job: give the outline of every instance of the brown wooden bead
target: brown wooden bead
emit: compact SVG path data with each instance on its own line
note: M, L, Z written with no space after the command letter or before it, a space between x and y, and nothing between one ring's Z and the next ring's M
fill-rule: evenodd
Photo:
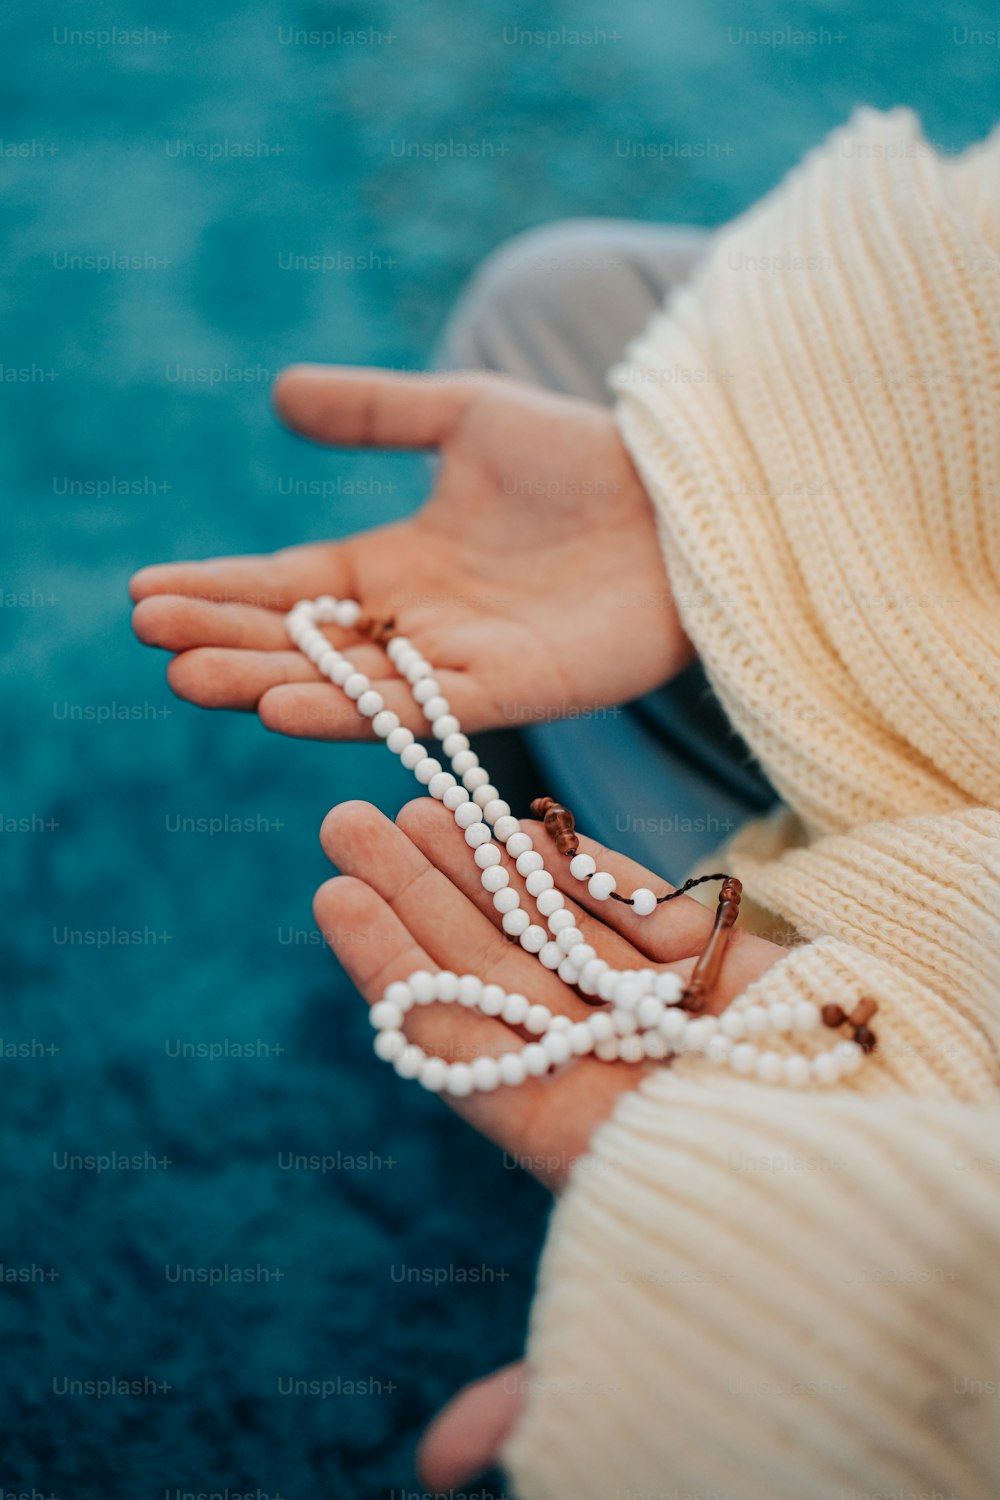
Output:
M838 1004L828 1003L821 1008L821 1015L824 1025L830 1028L840 1027L848 1018L842 1008Z
M570 856L575 855L579 848L579 840L575 830L573 814L550 797L542 797L532 801L530 808L533 815L541 819L546 830L554 842L559 853Z
M861 999L848 1018L854 1026L859 1027L866 1026L878 1010L877 1002L870 998L866 997Z
M877 1040L875 1034L865 1025L861 1025L856 1028L854 1032L854 1040L862 1049L865 1054L870 1054L875 1048L877 1044Z

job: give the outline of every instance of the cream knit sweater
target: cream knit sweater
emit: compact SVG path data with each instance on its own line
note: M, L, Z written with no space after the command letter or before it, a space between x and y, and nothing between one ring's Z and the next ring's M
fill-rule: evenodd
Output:
M621 429L658 509L667 566L683 618L732 721L761 760L797 822L738 840L728 861L755 899L797 935L789 953L752 988L764 996L852 1002L863 993L878 999L879 1052L837 1089L797 1093L739 1080L693 1057L658 1071L622 1101L554 1213L530 1330L531 1396L504 1453L515 1494L536 1500L861 1500L877 1496L995 1500L1000 1493L1000 190L1000 136L958 158L940 159L908 112L863 112L828 140L781 187L719 237L702 273L643 334L616 375Z

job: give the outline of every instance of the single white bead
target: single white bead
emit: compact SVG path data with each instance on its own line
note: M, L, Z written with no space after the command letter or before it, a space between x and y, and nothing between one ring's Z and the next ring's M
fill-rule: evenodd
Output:
M457 1000L459 1004L468 1007L473 1007L477 1005L482 994L483 988L483 981L474 975L462 975L459 980Z
M590 855L583 853L578 853L570 860L569 869L571 875L578 880L588 880L597 870L596 862Z
M681 998L683 987L681 979L676 973L664 971L655 974L653 984L654 993L668 1004L674 1003Z
M465 772L462 778L464 784L468 790L473 791L486 783L488 779L488 773L480 766L476 766Z
M592 898L596 900L606 900L616 888L617 883L615 877L609 873L599 871L591 877L588 883L588 890Z
M561 929L556 935L557 943L563 953L569 955L573 949L579 946L584 946L583 934L576 928L572 926ZM574 955L574 964L578 973L579 966Z
M564 1032L551 1032L543 1038L541 1044L548 1056L551 1063L558 1066L566 1062L572 1053L569 1039Z
M550 1064L550 1058L544 1047L538 1043L529 1043L523 1049L521 1055L528 1076L541 1076L548 1071Z
M606 1011L597 1011L592 1014L584 1024L588 1026L596 1044L605 1041L615 1036L614 1022L610 1013Z
M484 889L492 894L507 886L510 878L507 870L499 866L494 865L482 871L481 877L481 883Z
M658 1024L658 1030L668 1041L678 1041L684 1033L687 1023L686 1013L675 1007L670 1007L665 1010Z
M419 1074L419 1081L424 1088L433 1093L440 1093L446 1085L448 1074L448 1065L444 1059L436 1056L425 1058Z
M383 708L380 712L376 713L373 719L372 726L374 733L381 738L386 738L400 725L399 716L392 711Z
M416 1079L420 1074L427 1056L421 1047L409 1043L395 1060L394 1065L397 1074L404 1079Z
M466 749L455 754L452 759L452 766L456 775L462 776L469 770L479 766L478 756L473 751Z
M806 1001L801 1001L794 1006L794 1030L801 1032L810 1032L818 1029L821 1021L820 1009L813 1003Z
M532 1004L523 1022L524 1029L534 1035L541 1035L547 1031L553 1014L546 1006L539 1004Z
M716 1018L708 1016L700 1016L688 1021L682 1038L684 1050L696 1053L703 1053L707 1048L709 1042L717 1029Z
M742 1012L747 1034L750 1038L764 1035L769 1029L768 1013L764 1006L757 1005L749 1005Z
M521 1025L530 1007L530 1003L524 995L519 993L513 993L506 996L501 1013L503 1020L510 1025Z
M848 1074L852 1073L858 1069L863 1061L865 1055L860 1045L852 1040L842 1040L836 1044L833 1050L843 1073Z
M424 759L428 758L425 747L416 740L404 748L400 756L401 764L407 769L413 771Z
M429 700L439 695L439 686L432 675L424 674L413 682L413 697L415 702L424 707ZM421 665L426 665L419 656L407 662L406 671L407 676Z
M526 879L526 889L531 896L538 897L545 891L553 888L554 884L553 876L547 871L543 869L535 868L528 873Z
M537 897L536 904L540 915L547 918L565 905L563 895L555 889L544 889Z
M494 983L489 983L484 985L479 1004L479 1008L484 1015L497 1016L501 1014L506 996L502 987Z
M321 594L313 602L298 601L294 610L302 610L303 615L330 623L335 622L338 601L332 596L328 594Z
M386 739L387 746L393 753L400 755L409 746L414 743L414 736L412 731L404 726L398 726L390 731Z
M527 952L538 953L548 941L548 935L540 925L530 924L520 936L520 944Z
M658 1031L650 1031L643 1034L642 1041L645 1057L657 1060L661 1060L668 1056L670 1050L668 1042Z
M743 1015L740 1011L731 1008L723 1012L720 1018L720 1028L726 1037L735 1042L742 1041L746 1035L746 1027Z
M551 933L556 934L565 928L575 926L575 919L570 911L562 907L553 912L548 918L547 924Z
M494 823L504 817L510 816L511 810L509 804L501 798L495 797L484 805L484 814L489 822Z
M593 1050L595 1040L590 1027L586 1022L578 1022L572 1026L568 1035L571 1055L582 1056Z
M464 1063L453 1063L448 1066L448 1073L445 1085L445 1091L453 1097L466 1097L473 1091L474 1081L471 1067Z
M422 784L428 785L433 778L442 772L442 768L440 762L434 758L426 755L413 769L415 778Z
M399 1030L379 1031L374 1040L374 1051L381 1060L388 1062L394 1062L407 1045L406 1036Z
M482 811L474 803L466 801L455 809L455 821L459 828L464 830L475 824L482 823Z
M439 695L429 698L423 705L423 710L426 718L432 725L440 719L446 717L450 717L450 703L443 697ZM455 724L459 723L456 718Z
M705 1054L708 1060L715 1065L723 1065L730 1062L733 1044L724 1034L716 1033L709 1041Z
M756 1070L758 1055L758 1049L754 1044L745 1042L737 1045L733 1048L730 1061L733 1072L743 1075L752 1075Z
M632 910L635 915L644 916L651 914L657 907L657 899L653 891L644 887L638 887L632 893Z
M497 1062L501 1081L505 1084L511 1086L517 1086L524 1082L526 1071L522 1057L519 1052L508 1052L501 1055Z
M453 971L441 970L436 977L437 999L446 1002L452 1002L457 999L459 986L459 977Z
M572 957L578 971L582 971L586 966L597 959L596 951L593 947L582 940L581 933L581 941L573 945Z
M471 1068L474 1088L482 1092L490 1092L497 1088L500 1082L500 1072L497 1060L488 1056L480 1056L473 1061Z
M563 1032L568 1034L571 1029L573 1024L572 1019L564 1014L559 1013L553 1015L549 1028L549 1032Z
M360 620L362 612L360 604L353 600L343 600L335 603L335 622L343 628L350 629Z
M466 827L464 831L464 839L468 846L474 849L480 845L491 840L490 829L482 822L478 822Z
M474 861L481 870L500 864L502 856L499 847L491 841L482 843L474 852Z
M832 1050L821 1053L812 1059L810 1065L812 1075L815 1081L825 1086L829 1086L838 1082L841 1075L841 1063Z
M330 679L337 686L343 686L354 671L352 663L346 658L342 657L336 663L329 672Z
M456 732L449 735L442 743L442 750L451 759L469 750L469 739L464 733ZM478 758L472 764L478 764ZM470 767L462 767L463 770ZM461 774L460 770L455 774Z
M504 913L501 924L504 931L510 936L520 938L526 933L530 925L530 917L523 909L515 908Z
M781 1034L789 1032L792 1028L794 1016L792 1006L779 1001L768 1008L771 1028L774 1032Z
M570 956L566 954L563 958L556 971L559 978L567 985L575 985L578 971Z
M444 807L453 812L460 806L469 802L469 792L464 788L457 785L452 785L445 792L442 800Z
M553 970L557 969L563 958L562 952L555 942L550 941L545 943L538 954L539 961L547 968Z
M516 857L516 866L518 873L525 877L543 870L543 857L531 847L529 838L529 847L523 852L519 853ZM510 844L507 849L510 853Z
M391 662L395 665L402 654L414 650L412 640L402 635L396 635L391 638L386 647L386 654Z
M425 660L419 657L418 660L407 665L405 675L414 688L423 681L433 681L431 665ZM433 687L437 690L436 682Z
M370 688L369 678L356 670L346 680L343 685L344 694L353 700L357 699Z
M436 997L436 990L435 977L428 970L417 970L408 977L408 983L416 1004L426 1004L432 1002Z
M369 689L361 694L357 701L358 710L363 716L373 718L384 709L384 700L381 694L373 689Z
M612 1013L612 1018L615 1030L621 1036L634 1034L639 1028L633 1013L615 1008Z
M645 1038L637 1034L633 1034L622 1039L618 1045L618 1056L621 1061L632 1064L642 1061L645 1056Z
M760 1054L757 1061L756 1070L756 1077L762 1083L772 1085L779 1083L783 1076L783 1060L780 1055L772 1051L767 1051Z
M513 835L517 834L520 829L519 821L508 814L495 820L490 819L487 813L487 820L493 822L493 831L496 838L505 843Z
M811 1079L811 1072L808 1059L801 1055L797 1054L784 1058L782 1066L782 1080L788 1086L794 1088L804 1088Z
M619 1038L600 1041L595 1047L595 1055L600 1061L611 1062L619 1061Z
M453 714L441 715L432 721L432 732L436 738L442 741L458 728L460 722Z
M339 660L342 659L336 651L328 647L318 653L315 662L317 669L325 675L329 675Z
M507 853L516 860L525 853L532 852L532 841L529 835L519 831L509 836L506 841Z
M493 894L493 904L496 911L502 915L518 910L520 903L520 899L516 890L508 886L498 891Z
M394 981L387 986L382 997L385 1000L397 1005L405 1013L413 1004L413 993L409 981Z
M373 1005L369 1013L369 1019L372 1026L376 1029L381 1031L401 1029L403 1022L403 1012L400 1006L389 1000L383 1000Z
M637 1022L641 1029L646 1030L657 1027L664 1011L664 1003L652 995L647 994L639 1002L635 1011Z
M432 797L441 800L447 791L456 785L455 777L451 773L442 770L432 776L428 784L428 791Z
M485 808L492 801L496 800L499 794L496 788L488 781L481 785L477 786L473 792L473 798L479 806Z
M630 1011L635 1009L643 993L643 987L641 982L634 974L624 973L619 979L614 992L614 1001L619 1008Z
M422 655L412 643L408 642L406 646L397 652L394 663L400 673L405 674L407 668L415 663L423 660Z

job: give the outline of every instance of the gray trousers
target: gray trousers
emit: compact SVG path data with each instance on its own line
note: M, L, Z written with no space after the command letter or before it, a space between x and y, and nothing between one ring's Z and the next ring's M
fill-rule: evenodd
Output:
M523 804L533 795L550 794L572 807L584 832L630 855L676 883L748 818L771 807L776 795L733 730L697 663L662 688L629 705L599 715L487 736L483 758ZM687 278L708 240L707 230L615 220L571 220L521 234L492 254L474 276L445 329L438 362L445 367L496 370L552 390L611 404L605 374L675 285Z

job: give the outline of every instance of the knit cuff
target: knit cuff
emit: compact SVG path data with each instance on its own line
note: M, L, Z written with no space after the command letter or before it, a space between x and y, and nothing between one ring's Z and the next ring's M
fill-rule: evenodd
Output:
M663 1068L621 1101L553 1216L532 1317L526 1407L503 1455L515 1493L527 1500L610 1500L631 1495L709 1496L718 1500L832 1500L840 1494L932 1492L979 1500L998 1494L1000 1470L995 1424L1000 1300L994 1268L1000 1243L996 1210L1000 1109L902 1096L874 1099L848 1092L794 1094L717 1075L708 1084Z

